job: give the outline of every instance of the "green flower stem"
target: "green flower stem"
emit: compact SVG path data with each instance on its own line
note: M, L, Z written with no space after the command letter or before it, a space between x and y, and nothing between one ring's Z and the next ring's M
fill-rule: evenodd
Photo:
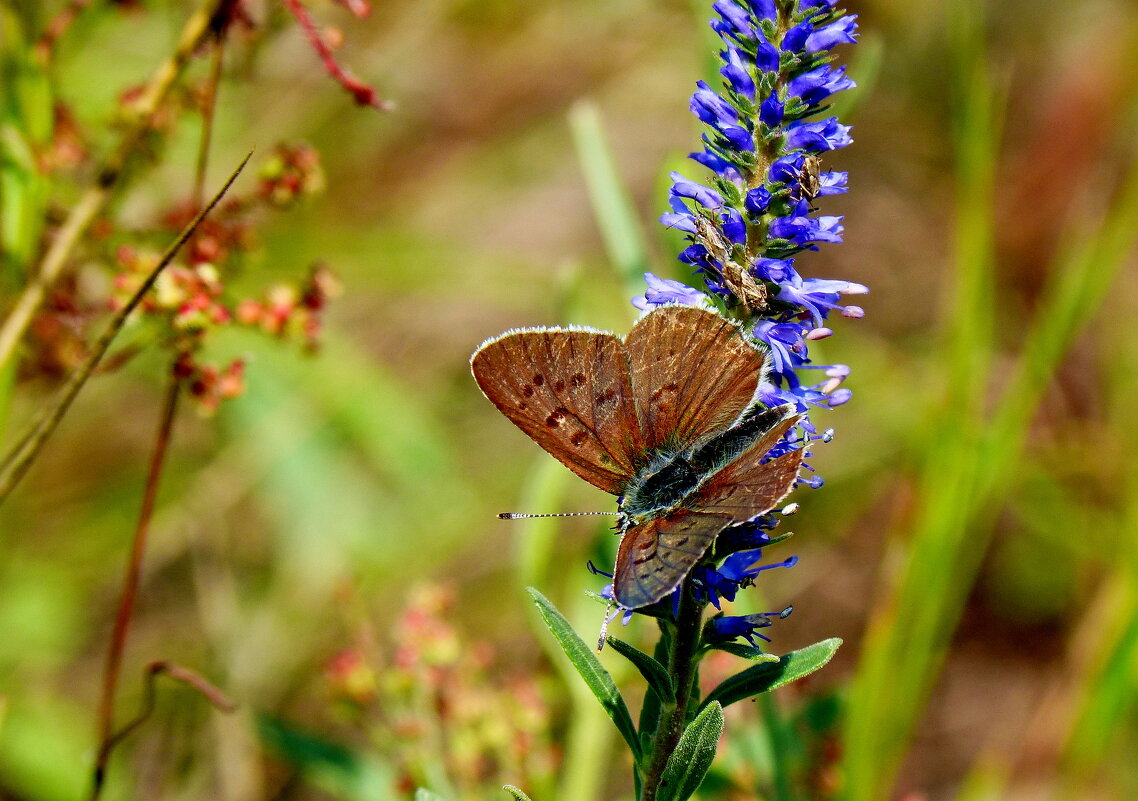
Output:
M655 801L666 764L684 730L692 703L698 664L701 627L705 602L696 601L689 576L682 585L680 602L676 623L669 624L672 631L671 648L668 657L668 671L674 683L676 699L674 704L665 704L644 774L643 788L640 801Z
M767 732L772 760L772 773L774 796L775 801L793 801L789 772L793 745L786 727L787 725L780 714L772 694L768 692L758 696L760 710Z

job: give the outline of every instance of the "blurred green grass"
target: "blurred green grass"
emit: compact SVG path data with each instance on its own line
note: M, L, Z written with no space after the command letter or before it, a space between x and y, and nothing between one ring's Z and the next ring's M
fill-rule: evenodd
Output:
M346 611L342 588L354 586L385 653L412 578L457 581L456 625L509 661L547 674L564 695L549 723L566 750L557 799L624 798L628 771L580 688L545 661L521 583L538 583L587 635L600 613L579 591L597 584L579 566L608 543L591 524L499 524L495 512L610 508L611 501L548 463L477 394L465 361L479 341L512 325L575 322L624 330L632 312L624 301L642 268L679 278L674 235L658 230L666 176L696 144L686 98L707 64L706 37L689 2L384 3L362 24L328 4L313 11L346 29L345 60L400 104L388 117L357 110L322 76L294 30L259 43L256 58L235 59L222 95L212 173L221 175L249 146L305 137L323 151L330 191L304 209L269 220L242 285L258 287L324 258L343 276L348 292L332 307L327 347L315 360L250 337L224 342L226 353L252 353L248 393L211 421L182 419L164 491L120 708L134 708L141 664L159 656L195 665L254 710L287 720L372 760L375 751L325 703L323 665L357 635L359 611ZM1030 3L936 5L880 1L850 4L879 51L873 89L854 98L855 145L833 161L851 172L851 192L824 207L846 216L847 243L800 260L808 274L869 283L866 320L841 322L823 357L852 365L855 401L832 416L839 438L817 457L827 488L804 497L793 543L801 565L765 583L765 597L797 608L775 633L779 652L838 635L846 649L809 687L781 690L775 711L791 717L825 687L844 691L841 798L882 799L917 791L932 799L1033 797L1127 799L1135 792L1138 486L1134 477L1134 308L1136 10L1120 1L1047 9ZM48 801L78 796L90 756L97 676L158 405L163 361L149 353L89 388L0 523L0 795ZM114 797L134 797L144 774L162 776L169 797L190 796L225 770L259 776L261 795L241 795L224 781L218 798L267 797L287 768L217 725L190 694L165 690L157 717L116 759ZM91 148L107 147L109 101L148 72L177 30L186 5L169 1L136 13L98 8L65 41L53 87L92 133ZM170 141L163 164L124 197L120 214L139 227L190 185L196 132L186 123ZM714 797L744 797L731 778L753 770L766 787L770 746L748 712L728 710L728 734L740 743ZM22 421L50 387L21 386L8 419ZM301 783L291 797L327 797ZM801 797L829 797L814 783Z

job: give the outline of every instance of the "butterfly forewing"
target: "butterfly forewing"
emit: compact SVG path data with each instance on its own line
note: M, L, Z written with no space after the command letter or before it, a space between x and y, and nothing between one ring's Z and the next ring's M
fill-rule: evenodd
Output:
M681 510L630 528L621 538L614 573L614 592L617 602L623 607L632 609L652 604L668 595L677 587L709 548L719 531L734 522L729 514L714 512L705 513Z
M512 332L484 344L472 357L471 366L475 379L488 399L525 433L584 480L615 495L638 468L646 448L635 411L626 349L618 337L603 332L554 329Z
M694 307L672 306L657 309L636 324L625 339L631 365L632 383L646 445L650 451L666 445L682 448L734 421L752 401L763 370L765 355L746 341L736 324L711 311Z

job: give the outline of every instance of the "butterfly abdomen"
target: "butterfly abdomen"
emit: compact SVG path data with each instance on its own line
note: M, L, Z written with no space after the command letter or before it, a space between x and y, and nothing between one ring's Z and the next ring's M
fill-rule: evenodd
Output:
M726 430L696 447L688 459L691 468L707 478L722 469L737 458L761 437L789 414L790 410L785 406L770 408L756 406L744 413L736 423Z

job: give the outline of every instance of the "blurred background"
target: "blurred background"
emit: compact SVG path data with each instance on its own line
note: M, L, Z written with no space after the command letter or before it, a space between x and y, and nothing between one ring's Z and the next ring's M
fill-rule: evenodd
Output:
M572 323L627 331L639 271L681 279L678 238L660 226L670 168L703 177L686 158L700 133L686 103L697 79L713 71L708 3L679 0L384 0L362 21L332 2L312 2L312 15L344 33L337 57L396 107L386 114L359 107L329 79L297 25L272 2L247 4L254 25L230 37L220 86L206 189L211 192L252 147L256 169L277 141L308 141L322 156L325 192L257 221L254 246L230 285L252 293L324 261L344 285L327 310L320 352L233 330L210 343L218 359L247 354L246 391L209 418L182 408L162 482L118 706L124 721L142 704L142 665L163 658L196 669L241 704L225 716L179 685L160 685L154 716L114 754L108 798L407 799L422 785L449 799L504 798L500 784L518 784L537 801L631 798L630 764L604 718L551 646L522 587L538 585L589 639L604 611L583 595L604 585L584 564L610 565L616 541L589 519L505 523L495 513L613 509L612 501L548 459L481 396L467 370L475 346L509 327ZM850 172L850 193L822 201L822 213L845 215L845 242L799 258L803 274L868 284L865 320L838 320L815 360L850 364L854 401L818 420L838 433L813 459L827 486L797 493L793 570L770 571L735 613L795 605L771 633L776 654L836 635L846 643L824 671L774 694L773 704L730 707L721 757L699 796L706 799L1125 799L1138 797L1138 484L1130 455L1138 444L1135 238L1138 234L1138 8L1125 0L1057 4L851 0L862 42L838 52L861 86L838 104L856 142L826 164ZM158 418L168 357L153 347L92 380L0 517L0 800L82 798L93 756L99 679ZM59 42L50 80L97 161L116 143L115 98L146 78L173 46L190 3L93 3ZM173 124L159 162L130 179L109 210L121 229L146 229L191 191L200 120L186 113ZM26 368L3 425L8 439L58 388L61 376ZM79 169L55 177L52 198L65 210L91 175ZM601 657L635 699L639 680L607 650ZM647 648L654 628L638 619L619 636ZM739 668L729 659L706 666L705 683ZM24 14L43 23L62 2ZM209 60L198 59L187 74L201 81Z

